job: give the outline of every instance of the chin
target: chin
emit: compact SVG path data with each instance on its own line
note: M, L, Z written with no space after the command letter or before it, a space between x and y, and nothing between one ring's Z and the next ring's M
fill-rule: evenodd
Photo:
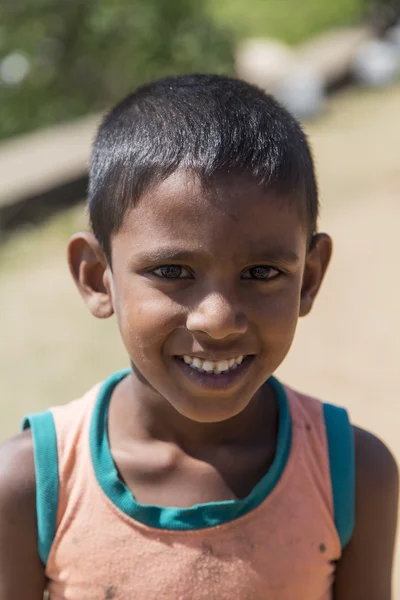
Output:
M243 401L237 404L231 402L233 400L226 399L225 405L215 406L215 400L200 399L196 402L196 406L179 406L174 405L174 407L181 415L190 420L199 423L209 424L214 423L220 423L235 417L245 409L248 403L243 403ZM204 406L209 402L210 406ZM200 403L203 406L199 406Z

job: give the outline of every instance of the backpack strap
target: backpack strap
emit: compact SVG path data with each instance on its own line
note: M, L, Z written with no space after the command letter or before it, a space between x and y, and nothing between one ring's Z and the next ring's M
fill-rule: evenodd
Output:
M347 545L354 531L355 519L355 458L353 429L346 410L329 404L324 404L323 408L326 427L333 498L335 523L340 540L342 549Z
M52 413L48 410L41 413L28 415L23 419L22 430L31 429L33 443L36 485L36 505L38 536L38 547L39 555L44 565L46 566L51 546L55 537L58 505L59 483L57 442L55 426Z

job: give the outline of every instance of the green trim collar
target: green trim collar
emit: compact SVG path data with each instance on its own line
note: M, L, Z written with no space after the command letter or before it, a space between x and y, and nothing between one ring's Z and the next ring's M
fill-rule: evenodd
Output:
M107 428L109 402L115 386L130 373L128 369L114 374L103 383L94 409L90 431L90 446L93 465L97 480L103 491L120 510L132 518L152 528L171 530L193 530L209 528L231 521L255 509L268 496L279 480L287 463L291 444L291 425L288 403L284 387L272 376L269 381L276 395L279 406L279 422L277 447L275 457L271 466L267 473L245 499L198 504L188 508L173 508L139 504L134 498L130 490L119 476L110 451Z

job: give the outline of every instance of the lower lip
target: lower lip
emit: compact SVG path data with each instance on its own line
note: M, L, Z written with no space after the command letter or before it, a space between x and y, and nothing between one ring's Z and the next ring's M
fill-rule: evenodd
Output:
M246 356L240 365L235 369L216 375L211 373L203 372L189 366L181 359L175 356L174 359L175 363L184 374L194 383L198 386L210 390L226 390L235 386L240 380L246 374L254 359L254 356Z

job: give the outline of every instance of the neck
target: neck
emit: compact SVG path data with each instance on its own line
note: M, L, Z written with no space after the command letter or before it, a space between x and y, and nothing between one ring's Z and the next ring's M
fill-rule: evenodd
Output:
M114 431L118 431L118 438L127 442L131 440L144 441L159 440L176 445L192 455L199 455L204 448L223 445L236 446L254 446L276 436L278 424L278 408L274 392L267 383L262 386L241 413L229 419L215 423L200 423L187 418L174 409L168 402L133 370L131 375L124 379L116 388L113 395L110 410Z

